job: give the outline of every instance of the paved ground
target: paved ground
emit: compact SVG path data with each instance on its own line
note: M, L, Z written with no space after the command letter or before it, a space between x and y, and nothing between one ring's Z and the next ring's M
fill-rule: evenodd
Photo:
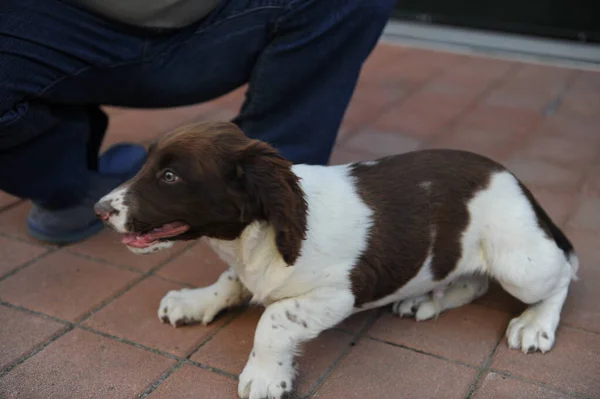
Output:
M341 163L426 147L451 147L475 150L508 164L532 189L549 212L574 241L582 261L581 280L574 285L566 305L555 348L550 353L526 355L507 349L503 333L508 321L523 307L496 287L477 303L446 313L434 321L418 323L393 317L387 309L357 316L309 344L300 362L298 396L327 399L350 398L600 398L600 222L600 74L381 45L369 60L343 126L332 162ZM0 397L29 399L106 398L235 398L237 376L246 361L260 309L226 313L209 327L198 326L174 329L157 321L156 307L166 291L187 285L202 286L213 282L224 267L202 244L182 245L169 252L147 257L132 256L108 231L82 244L63 248L47 247L26 237L23 223L29 204L0 195ZM242 90L209 104L163 111L127 111L111 109L110 142L129 140L144 142L171 128L198 119L228 119L239 106Z

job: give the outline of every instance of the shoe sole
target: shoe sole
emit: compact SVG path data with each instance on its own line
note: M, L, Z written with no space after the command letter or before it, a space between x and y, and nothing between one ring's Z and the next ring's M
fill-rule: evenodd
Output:
M93 223L85 229L80 231L60 233L43 231L29 221L27 223L28 233L34 238L40 241L57 245L65 245L81 241L95 235L104 229L104 225L102 222Z

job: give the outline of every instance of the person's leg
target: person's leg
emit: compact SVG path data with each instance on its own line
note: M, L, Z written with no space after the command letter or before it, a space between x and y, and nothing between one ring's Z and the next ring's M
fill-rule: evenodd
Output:
M93 154L105 129L94 103L143 107L177 106L209 100L236 88L250 80L250 88L241 114L235 121L251 136L269 141L294 162L326 163L346 106L352 94L361 65L377 40L393 4L391 0L325 2L312 0L226 1L205 19L187 28L172 32L143 31L126 28L53 0L41 3L24 0L10 0L0 16L0 177L0 189L47 204L64 204L90 198L88 184L95 159L81 154ZM84 220L82 214L57 212L50 219ZM83 206L90 218L91 207Z
M93 68L136 59L144 41L118 34L99 23L95 17L57 1L40 2L24 0L12 0L4 3L0 14L0 189L21 197L34 200L34 207L28 221L30 230L36 237L58 243L79 240L98 231L103 226L95 221L92 209L95 200L136 172L146 158L142 146L116 146L107 154L111 159L98 160L98 153L107 125L107 117L93 101L52 101L43 97L51 88L58 87L66 79ZM82 84L77 88L78 92L91 96L95 89ZM62 96L69 94L63 89Z
M106 129L106 118L96 104L118 105L133 107L162 107L193 104L212 99L246 83L257 58L266 41L265 33L270 20L282 10L284 1L224 1L220 7L201 21L183 29L173 30L141 29L123 26L72 6L63 1L7 0L0 12L0 189L51 208L59 208L79 203L87 194L90 176L97 163L97 152Z
M175 30L141 29L123 26L70 5L65 1L7 0L0 12L0 189L35 202L28 219L30 234L47 241L65 243L80 240L98 231L102 227L93 214L93 202L137 171L143 158L139 147L118 148L98 160L98 152L106 127L106 118L96 104L105 104L135 107L160 107L181 105L206 101L233 90L246 82L255 61L266 40L265 33L270 20L284 8L285 1L225 1L210 15L187 28ZM230 49L211 63L217 49ZM184 46L188 52L178 52Z
M248 135L270 142L292 161L316 164L324 164L328 162L344 113L354 90L363 63L377 42L396 2L391 0L339 1L300 0L294 1L290 9L277 23L277 28L273 40L262 53L252 74L248 99L236 121Z
M235 122L249 135L270 142L292 161L315 164L327 164L344 114L355 87L363 63L373 49L391 13L395 0L349 0L343 1L299 0L293 2L290 8L277 23L273 39L262 53L253 71L248 98Z
M292 0L291 1L231 2L220 10L219 23L200 27L183 44L170 51L163 52L145 67L146 91L165 93L163 101L195 102L206 99L198 97L200 93L214 97L225 85L232 89L250 81L245 102L239 115L233 120L248 136L267 141L294 163L327 164L345 111L352 95L363 63L374 47L393 9L395 0ZM180 93L178 99L170 98L167 92Z

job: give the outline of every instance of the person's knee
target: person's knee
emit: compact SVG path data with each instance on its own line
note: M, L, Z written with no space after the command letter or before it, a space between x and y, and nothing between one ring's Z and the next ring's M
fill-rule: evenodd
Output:
M9 101L5 100L1 101L0 116L0 151L4 151L23 144L32 140L41 135L50 128L56 125L62 118L61 111L61 107L56 108L51 105L31 99L21 99L17 101Z

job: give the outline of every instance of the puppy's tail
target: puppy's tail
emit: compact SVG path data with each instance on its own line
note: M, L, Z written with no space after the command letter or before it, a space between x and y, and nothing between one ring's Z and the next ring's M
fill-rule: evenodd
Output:
M572 279L576 281L580 278L576 275L579 269L579 262L578 258L574 252L572 251L568 256L568 263L570 264L572 271Z

